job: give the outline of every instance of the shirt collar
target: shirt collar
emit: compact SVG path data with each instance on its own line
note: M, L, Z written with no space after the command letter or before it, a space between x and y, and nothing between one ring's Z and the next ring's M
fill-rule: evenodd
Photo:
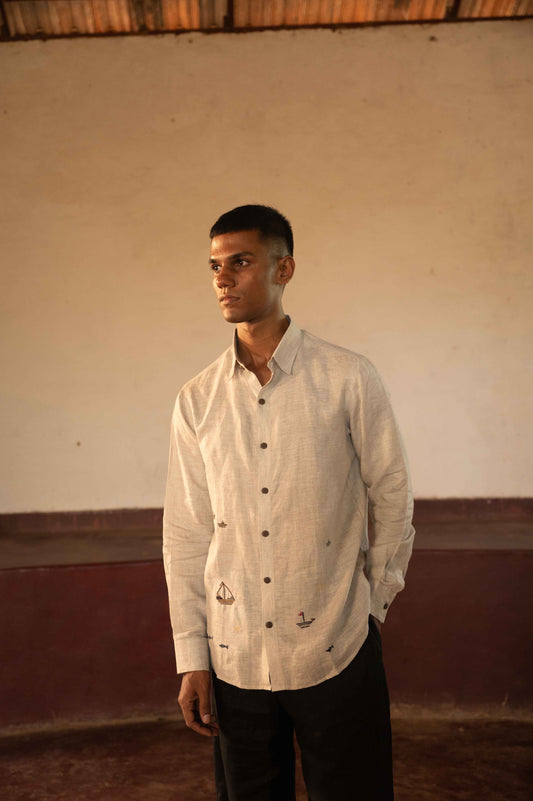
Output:
M302 334L298 326L287 316L289 322L289 326L273 354L272 358L283 371L287 374L291 374L295 358L299 348ZM233 337L232 352L232 359L229 374L229 378L233 377L238 367L245 369L238 357L237 346L237 329L235 329Z

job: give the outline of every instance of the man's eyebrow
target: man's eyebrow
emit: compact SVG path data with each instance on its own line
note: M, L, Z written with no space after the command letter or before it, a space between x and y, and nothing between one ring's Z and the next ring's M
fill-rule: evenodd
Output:
M244 257L254 256L255 254L250 251L242 251L244 252L239 252L231 255L227 258L234 261L240 259ZM209 263L214 263L220 260L211 256L209 259Z

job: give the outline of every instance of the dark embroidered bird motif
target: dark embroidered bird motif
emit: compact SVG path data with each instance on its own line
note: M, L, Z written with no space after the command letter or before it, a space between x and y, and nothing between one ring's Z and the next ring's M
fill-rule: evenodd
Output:
M334 646L333 643L327 650L326 648L326 652L330 652L333 650Z
M229 645L220 643L219 646L219 647L224 648L229 650Z
M326 547L329 547L331 545L331 541L329 538L328 541L326 543Z

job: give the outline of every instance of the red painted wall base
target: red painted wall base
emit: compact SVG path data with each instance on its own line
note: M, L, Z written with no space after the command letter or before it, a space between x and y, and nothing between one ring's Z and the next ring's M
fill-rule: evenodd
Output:
M165 583L161 561L80 566L0 570L1 615L0 620L0 726L158 713L177 708L178 681L175 671ZM392 701L421 704L450 703L459 705L506 704L513 706L533 705L533 644L528 634L533 625L530 597L533 551L465 551L419 550L414 553L407 576L407 586L393 604L383 629L384 650Z

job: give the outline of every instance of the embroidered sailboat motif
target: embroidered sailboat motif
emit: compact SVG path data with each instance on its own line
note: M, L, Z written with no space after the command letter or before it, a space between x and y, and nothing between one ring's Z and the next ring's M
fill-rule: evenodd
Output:
M221 583L217 591L216 598L218 602L224 605L230 605L234 603L235 599L231 591L223 581Z
M315 619L314 617L310 619L306 620L305 616L303 611L299 613L299 617L303 619L296 624L301 628L306 628L310 626Z
M218 527L221 528L226 528L227 526L227 524L223 520L219 522L217 522Z

